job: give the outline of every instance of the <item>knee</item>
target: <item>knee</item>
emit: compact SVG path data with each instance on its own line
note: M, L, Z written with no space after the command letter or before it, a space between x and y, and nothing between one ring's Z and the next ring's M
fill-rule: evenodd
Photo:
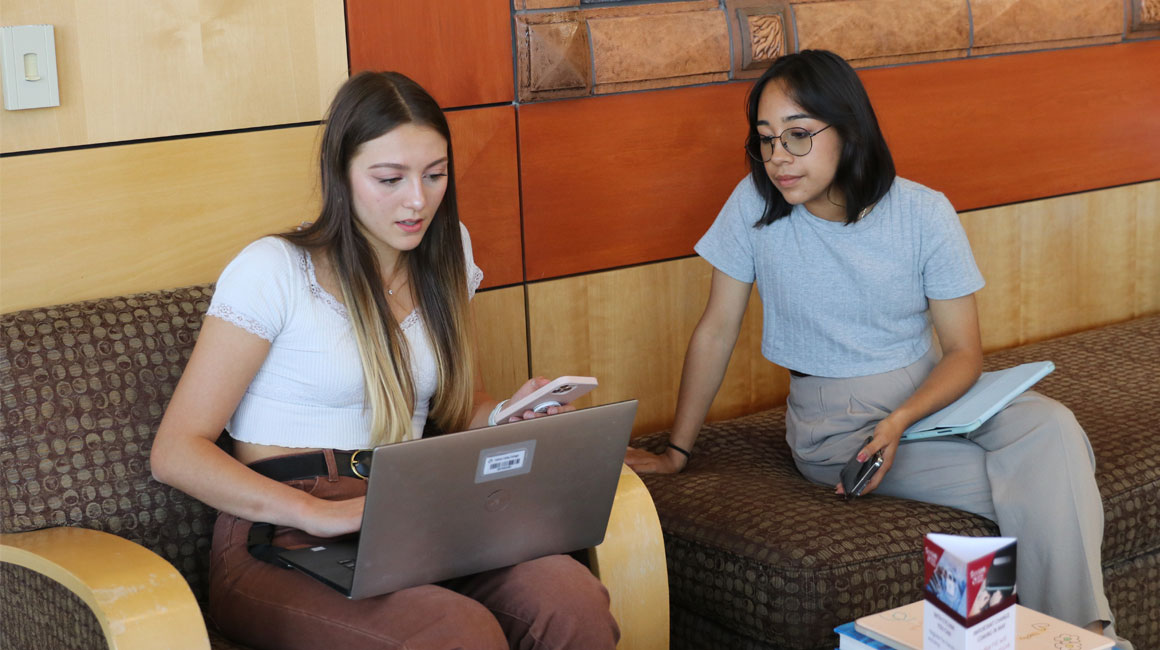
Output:
M1036 421L1040 425L1036 429L1048 435L1052 445L1059 445L1075 454L1088 457L1094 469L1095 460L1089 439L1070 409L1060 402L1037 393L1028 393L1034 395L1036 399L1032 402Z
M1041 417L1051 422L1059 428L1072 428L1079 429L1078 423L1075 418L1071 410L1060 402L1054 399L1040 395L1037 403L1041 413Z
M445 641L460 647L487 650L508 650L510 646L506 636L495 616L487 607L469 598L460 597L444 605L447 606L439 626L448 637Z
M567 556L557 555L526 562L513 568L511 577L526 595L527 620L523 621L530 636L544 643L545 647L564 648L613 648L619 638L619 629L609 609L609 595L605 588L585 566Z
M1050 423L1052 429L1057 431L1065 444L1079 444L1085 447L1091 447L1086 434L1069 408L1054 399L1042 397L1040 401L1041 415L1045 422Z

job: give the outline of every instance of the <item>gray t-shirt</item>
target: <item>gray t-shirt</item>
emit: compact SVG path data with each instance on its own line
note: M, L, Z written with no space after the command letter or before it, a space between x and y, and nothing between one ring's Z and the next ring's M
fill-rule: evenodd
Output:
M951 299L977 292L984 283L955 210L943 194L899 177L867 216L850 226L816 217L800 204L794 207L790 215L758 229L753 227L764 212L764 202L748 175L735 189L710 228L696 245L694 250L717 269L744 283L756 282L763 306L762 354L772 362L808 374L830 377L855 377L890 371L912 364L929 350L933 340L927 299Z

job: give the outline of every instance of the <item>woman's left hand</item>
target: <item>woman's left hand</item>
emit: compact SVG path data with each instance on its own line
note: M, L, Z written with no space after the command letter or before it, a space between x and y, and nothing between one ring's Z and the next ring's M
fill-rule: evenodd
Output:
M549 415L553 415L565 412L577 410L573 405L550 406L543 412L536 412L529 409L523 412L507 418L507 422L532 419ZM530 379L523 385L509 398L508 403L513 403L525 397L548 383L548 379L544 377L535 377Z
M881 449L883 455L883 463L860 494L864 496L874 491L884 478L892 465L904 428L898 425L889 416L880 421L874 430L873 439L858 452L858 461L864 462L872 457ZM845 495L844 488L840 480L836 486L835 492L840 495Z

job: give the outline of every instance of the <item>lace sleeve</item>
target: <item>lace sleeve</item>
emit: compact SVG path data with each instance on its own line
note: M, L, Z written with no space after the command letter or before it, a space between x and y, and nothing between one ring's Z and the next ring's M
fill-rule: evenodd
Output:
M266 326L254 319L237 312L229 305L213 303L206 312L206 316L213 316L226 321L270 342L274 341L274 334Z
M294 262L292 245L279 238L265 237L249 245L229 263L218 279L210 306L207 313L272 342L284 325L299 293L295 288L305 284L304 273Z
M469 298L473 298L477 291L483 279L483 272L478 266L471 264L468 269L468 284Z

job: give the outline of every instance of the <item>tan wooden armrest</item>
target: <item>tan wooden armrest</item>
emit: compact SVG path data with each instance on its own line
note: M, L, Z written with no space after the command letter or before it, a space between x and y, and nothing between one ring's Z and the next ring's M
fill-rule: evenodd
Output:
M663 538L658 517L649 492L639 477L625 465L622 470L604 542L589 550L589 560L592 571L608 589L611 599L611 610L621 629L620 650L667 650L669 646L669 600L666 559Z
M111 650L171 648L208 650L210 645L202 613L187 582L173 566L153 552L129 540L100 531L71 527L61 527L22 533L0 535L0 560L33 570L65 586L82 599L97 617Z

